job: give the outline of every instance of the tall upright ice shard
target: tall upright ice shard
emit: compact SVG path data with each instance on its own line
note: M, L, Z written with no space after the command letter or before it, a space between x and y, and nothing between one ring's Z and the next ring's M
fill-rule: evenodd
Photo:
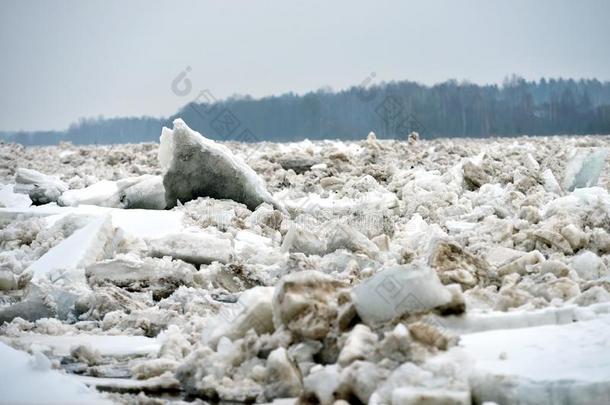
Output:
M197 132L190 129L182 119L177 119L173 121L174 129L163 128L160 140L159 161L163 171L163 185L165 186L167 207L171 208L176 205L177 201L184 202L204 196L220 199L230 199L243 203L253 210L263 202L269 203L282 210L279 204L268 191L262 178L239 157L235 155L225 146L204 137Z
M609 152L607 148L579 148L572 151L568 162L566 168L564 177L563 186L566 191L572 191L577 188L590 187L597 185L598 180Z

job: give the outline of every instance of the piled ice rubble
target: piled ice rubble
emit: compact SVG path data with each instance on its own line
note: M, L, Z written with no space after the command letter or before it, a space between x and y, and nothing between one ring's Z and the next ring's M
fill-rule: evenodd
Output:
M219 144L206 139L176 119L173 130L164 129L160 145L25 148L2 144L0 203L0 341L30 353L73 378L107 393L107 400L126 403L175 400L219 402L298 403L344 404L475 403L597 402L607 397L610 373L604 362L608 346L610 301L610 171L605 150L610 146L609 137L523 138L500 140L436 140L384 141L371 134L362 142L325 141L284 144ZM56 174L57 178L22 170L15 184L16 167ZM536 370L528 372L534 357Z

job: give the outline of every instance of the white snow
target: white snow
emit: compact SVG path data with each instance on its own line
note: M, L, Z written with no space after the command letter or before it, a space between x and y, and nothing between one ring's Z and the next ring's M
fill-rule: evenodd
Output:
M7 162L0 169L1 181L13 183L15 168L26 167L41 171L20 176L32 197L54 200L54 189L35 185L64 182L71 188L55 203L32 206L29 196L15 194L12 184L0 187L0 318L0 341L35 355L17 354L30 363L25 373L1 344L0 402L31 401L30 381L47 377L76 380L50 368L78 374L79 384L110 391L113 402L165 400L178 391L203 401L244 401L273 403L318 401L323 404L457 403L608 403L610 378L610 193L610 173L602 156L609 147L610 138L602 136L503 139L381 140L372 135L361 141L307 141L295 143L223 144L204 139L177 119L172 130L163 130L161 148L154 144L28 148L0 145ZM179 206L173 207L172 192L181 195ZM3 386L5 375L14 386ZM15 397L2 397L7 388Z
M26 208L30 206L32 202L28 195L21 194L14 191L14 185L10 184L4 185L0 184L0 209L5 208Z
M39 353L34 356L11 348L5 344L0 342L0 357L2 361L2 367L0 367L0 402L8 404L46 403L79 404L87 403L96 404L112 404L100 394L88 388L74 378L60 372L50 369L50 362L45 364L43 355Z
M602 403L610 397L610 315L592 320L561 325L554 325L508 330L501 330L462 335L460 345L475 361L473 374L471 381L477 401L516 402L524 404L548 404L555 403L555 399L563 403Z
M61 207L51 204L30 208L22 207L0 208L0 218L13 219L19 217L23 218L32 217L46 217L71 214L87 216L98 216L110 215L113 226L121 229L131 236L141 238L157 238L170 234L179 232L185 229L183 222L184 213L177 211L152 210L138 209L125 210L91 205L81 205L77 207Z
M514 329L527 328L545 325L560 325L580 321L589 320L605 314L610 314L610 303L597 303L586 307L581 307L574 305L566 305L559 307L551 307L535 310L515 310L508 312L470 312L457 316L450 316L440 317L433 315L434 323L441 324L444 328L461 333L470 333L494 330Z
M42 347L49 349L54 356L66 356L70 355L71 349L80 345L87 345L96 349L103 356L111 356L115 357L156 354L159 350L161 346L157 339L141 336L119 335L96 335L90 334L66 335L47 335L35 333L24 333L15 338L0 338L6 342L14 341L24 345Z

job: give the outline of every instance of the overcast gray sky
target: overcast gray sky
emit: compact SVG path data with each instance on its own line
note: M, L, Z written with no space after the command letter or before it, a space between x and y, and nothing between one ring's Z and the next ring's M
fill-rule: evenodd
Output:
M168 117L200 90L208 89L219 99L234 94L248 94L258 97L292 91L300 93L326 86L339 89L360 83L375 72L374 82L406 79L432 84L452 78L480 83L499 82L513 72L529 79L547 77L597 78L610 81L610 1L525 1L339 1L157 1L0 1L0 130L63 129L80 117L150 115ZM188 66L192 68L187 76L194 88L187 96L180 96L171 91L172 80Z

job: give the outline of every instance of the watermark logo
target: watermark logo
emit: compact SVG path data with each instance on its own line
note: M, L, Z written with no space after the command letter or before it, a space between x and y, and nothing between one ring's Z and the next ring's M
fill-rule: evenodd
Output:
M416 132L421 135L426 131L425 126L417 118L413 113L408 112L403 103L398 97L389 94L374 110L381 120L384 132L389 135L401 138L409 136L412 132Z
M229 109L225 108L210 122L210 126L224 139L228 139L237 129L241 125L240 121Z
M397 313L407 313L412 314L421 312L430 309L423 301L426 301L424 295L426 291L414 292L411 289L405 288L404 282L402 282L394 275L390 274L383 277L380 282L378 282L374 289L375 293ZM416 294L420 294L419 298Z
M375 111L380 118L385 122L389 122L397 120L403 113L404 107L401 101L397 97L390 95L385 98L375 109Z
M231 109L222 106L220 102L208 88L200 91L187 105L203 122L209 126L216 137L224 141L234 141L250 144L246 147L245 156L247 158L258 149L255 144L261 141L250 129L246 127L238 117ZM192 67L188 66L177 74L171 82L170 87L172 93L179 97L188 97L193 91L193 84L188 76L192 71Z
M390 275L382 280L375 288L375 291L386 303L391 305L396 302L401 293L404 289L404 287L394 276Z
M377 92L376 88L371 85L376 76L377 76L375 72L373 72L363 80L357 87L357 91L356 96L362 101L367 103L373 101L377 96Z
M192 70L190 66L187 66L184 70L179 73L171 82L171 89L174 94L181 97L186 96L192 91L192 84L190 80L187 76Z

